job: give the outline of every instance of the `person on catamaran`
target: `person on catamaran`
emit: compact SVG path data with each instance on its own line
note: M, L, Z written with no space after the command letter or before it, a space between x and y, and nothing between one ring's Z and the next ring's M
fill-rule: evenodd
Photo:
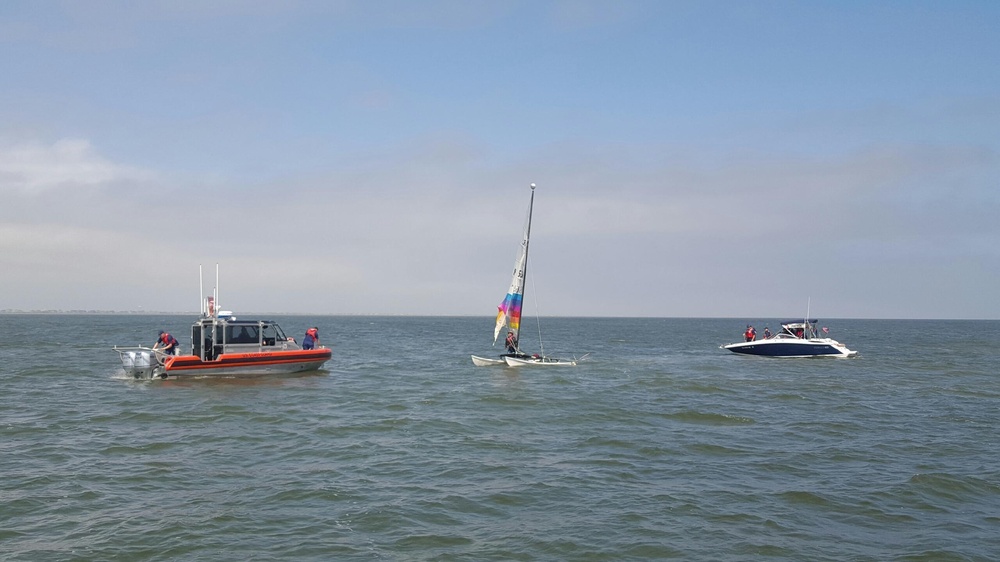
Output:
M178 340L168 333L163 331L159 331L157 339L153 346L153 350L162 349L163 353L168 354L177 355L178 353L179 344ZM162 343L162 348L160 347Z
M756 337L756 332L752 325L747 325L747 328L744 334L745 340L747 342L755 341Z
M314 349L319 343L318 328L314 327L307 330L304 337L302 345L302 350L309 350Z
M510 353L517 353L518 341L513 331L509 331L506 337L505 343L507 352Z

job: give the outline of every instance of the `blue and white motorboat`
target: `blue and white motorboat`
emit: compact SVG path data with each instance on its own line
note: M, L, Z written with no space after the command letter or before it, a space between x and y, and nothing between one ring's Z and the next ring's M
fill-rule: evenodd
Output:
M828 337L820 337L816 328L817 320L811 319L802 319L783 322L781 331L773 336L764 339L740 342L719 346L735 353L773 357L817 357L821 356L840 357L853 357L857 355L857 351L850 350L843 344Z

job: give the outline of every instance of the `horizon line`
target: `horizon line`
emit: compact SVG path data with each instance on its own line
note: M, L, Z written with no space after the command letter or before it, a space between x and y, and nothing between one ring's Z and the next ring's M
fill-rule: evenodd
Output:
M38 309L34 310L2 309L0 315L56 315L131 316L191 316L200 317L199 313L192 311L127 311L79 309L64 310L60 309ZM250 312L233 316L322 316L367 317L422 318L492 318L495 316L480 314L423 314L401 313L312 313L290 312ZM794 317L770 317L741 315L737 316L649 316L579 315L547 315L540 318L579 319L712 319L729 320L754 318L768 320ZM1000 321L1000 318L938 317L855 317L825 316L830 320L884 320L913 321Z

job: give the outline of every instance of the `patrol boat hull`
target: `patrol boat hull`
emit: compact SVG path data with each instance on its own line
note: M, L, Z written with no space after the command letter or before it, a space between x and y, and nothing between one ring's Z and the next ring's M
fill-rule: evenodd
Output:
M315 350L269 351L243 353L225 353L211 361L204 361L200 357L192 355L170 357L164 361L163 372L166 376L241 376L286 374L317 370L332 358L332 350L324 348Z

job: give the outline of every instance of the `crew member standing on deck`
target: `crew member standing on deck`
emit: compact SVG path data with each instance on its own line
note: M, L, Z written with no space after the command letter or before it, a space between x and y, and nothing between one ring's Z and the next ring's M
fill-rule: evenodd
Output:
M158 349L162 344L162 352L168 354L177 355L179 344L178 340L168 333L163 331L159 331L157 339L153 346L154 351Z
M750 342L755 341L756 337L756 332L752 325L747 325L747 328L744 334L745 340L746 342Z
M310 350L316 348L319 344L318 328L314 327L307 330L304 337L302 345L302 350Z

